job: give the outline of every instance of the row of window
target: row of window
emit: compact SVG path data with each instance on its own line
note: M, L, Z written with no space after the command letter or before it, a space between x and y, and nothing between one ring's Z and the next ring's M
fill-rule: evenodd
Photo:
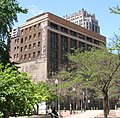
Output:
M25 33L33 31L31 30L35 31L36 29L40 29L40 27L41 23L37 24L33 26L30 26L30 27L23 30L21 30L21 35L23 35Z
M29 37L28 37L23 38L25 39L21 38L21 43L27 42L33 40L31 39L36 40L38 38L39 40L40 36L40 32L39 31L38 36L35 34L34 33L33 38L31 34Z
M27 45L23 46L25 47L20 47L20 52L27 51L29 49L34 49L38 47L40 47L40 40L39 42ZM14 52L17 51L19 51L19 46L15 47L14 48Z
M26 54L20 56L20 61L24 61L33 59L41 57L40 56L40 51L35 52Z
M55 51L59 50L58 49L58 34L54 32L50 32L50 48L54 50ZM63 53L68 52L68 37L67 37L63 35L60 36L61 46L61 52L65 52ZM88 44L83 43L85 42L79 42L78 46L77 44L77 40L72 38L70 38L70 48L75 48L75 49L79 47L79 48L84 49L85 49L85 46L86 44L86 48L87 50L87 46ZM87 36L87 41L90 42L92 42L92 38L88 37ZM98 45L99 45L99 41L95 40L94 39L94 43ZM84 38L83 35L80 34L81 37ZM88 46L88 48L89 47L91 46Z
M80 38L81 39L85 40L92 43L99 45L101 42L97 40L90 37L84 35L80 33L78 33L74 31L70 30L70 35L76 37ZM50 27L54 29L59 30L59 25L56 24L51 22L50 25ZM67 28L60 26L60 31L66 33L68 33L69 30ZM94 29L97 30L97 27ZM97 42L97 43L96 44L96 42Z

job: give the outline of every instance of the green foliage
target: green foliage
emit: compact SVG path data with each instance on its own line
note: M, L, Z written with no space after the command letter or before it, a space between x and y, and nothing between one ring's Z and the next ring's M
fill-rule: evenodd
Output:
M110 8L108 9L112 12L110 13L119 14L120 14L120 10L119 6L117 6L115 7Z
M120 51L120 37L119 36L115 34L113 39L111 39L111 42L109 44L109 50L112 51L116 51L119 55Z
M9 56L10 40L10 32L12 28L14 25L14 23L18 21L17 16L18 13L27 13L27 9L22 9L24 8L20 7L18 2L16 1L18 0L0 0L0 56L1 56L0 60L5 63L7 63L10 57ZM7 44L5 42L6 40ZM7 61L2 61L5 60Z
M89 87L94 88L97 90L102 91L106 88L107 89L115 84L115 79L120 79L119 76L119 70L120 66L119 61L120 63L118 56L110 53L105 49L100 50L94 49L90 50L92 51L87 51L79 53L79 51L75 51L75 53L73 54L69 54L68 57L70 61L70 68L71 78L76 79L78 79L79 77L80 81L79 82L84 84L85 85Z
M64 77L69 79L66 79L73 82L71 85L73 86L73 84L79 84L86 88L89 88L96 91L98 94L103 96L104 115L106 117L109 112L109 94L117 94L113 91L115 90L116 86L116 81L120 81L120 60L119 55L115 54L113 54L106 49L96 49L94 48L89 51L86 51L82 52L79 50L75 50L73 54L68 54L69 65L68 63L69 68L67 70L61 71L60 75L64 78ZM77 81L72 81L75 80ZM112 91L110 90L114 90ZM112 95L111 97L113 97Z
M26 73L21 73L14 67L9 64L5 66L4 67L1 63L0 65L0 111L4 112L3 113L7 111L12 115L15 116L17 114L22 115L26 114L30 114L32 111L34 105L37 101L37 99L34 93L35 91L35 87L30 78Z
M56 98L56 96L53 91L53 89L52 91L53 87L47 83L45 82L41 82L43 81L39 82L40 83L36 84L36 89L35 87L36 91L36 95L38 102L47 101L52 100Z
M22 9L24 8L20 7L18 2L16 1L18 0L0 0L0 38L3 39L7 39L5 38L9 37L9 31L10 33L12 26L15 24L13 23L18 21L17 18L17 13L27 13L27 9Z

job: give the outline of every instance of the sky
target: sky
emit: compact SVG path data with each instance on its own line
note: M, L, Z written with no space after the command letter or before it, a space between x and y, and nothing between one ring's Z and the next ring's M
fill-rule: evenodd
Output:
M45 12L50 12L58 16L62 17L66 15L71 15L69 14L75 13L84 8L88 13L95 14L99 24L100 28L100 34L105 36L107 40L107 42L110 42L110 38L111 40L114 36L114 34L120 35L120 15L118 15L111 13L110 12L109 8L112 7L120 6L120 0L17 0L22 7L28 9L28 13L26 14L18 14L18 21L19 22L15 23L15 27L19 26L24 23L26 22L26 20L32 17L42 13Z

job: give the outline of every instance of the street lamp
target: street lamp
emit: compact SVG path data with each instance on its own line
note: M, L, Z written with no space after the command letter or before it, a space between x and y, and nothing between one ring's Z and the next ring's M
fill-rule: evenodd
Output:
M57 90L58 83L58 80L56 78L55 82L56 88L56 96L58 91ZM58 100L57 98L56 105L56 110L58 110Z
M60 101L59 97L60 95L59 90L56 89L56 93L58 93L58 95L57 105L58 109L58 114L59 118L61 118L60 105ZM56 87L57 87L59 83L57 78L55 81Z
M75 96L72 97L74 97L73 100L73 112L75 115ZM77 89L73 88L73 92L75 93L75 90Z

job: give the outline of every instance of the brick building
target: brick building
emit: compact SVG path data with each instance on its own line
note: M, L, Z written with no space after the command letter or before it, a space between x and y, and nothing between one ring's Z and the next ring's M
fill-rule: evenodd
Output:
M11 61L14 62L12 61L19 63L20 71L24 71L29 73L32 77L33 82L37 82L42 80L46 81L50 72L54 72L58 70L58 67L66 62L67 62L67 58L65 55L66 53L70 53L72 52L71 48L80 48L84 49L89 50L89 48L93 46L99 48L101 48L101 44L106 44L106 37L103 36L90 30L84 28L68 21L53 14L48 12L44 13L29 19L17 29L13 29L11 37Z

